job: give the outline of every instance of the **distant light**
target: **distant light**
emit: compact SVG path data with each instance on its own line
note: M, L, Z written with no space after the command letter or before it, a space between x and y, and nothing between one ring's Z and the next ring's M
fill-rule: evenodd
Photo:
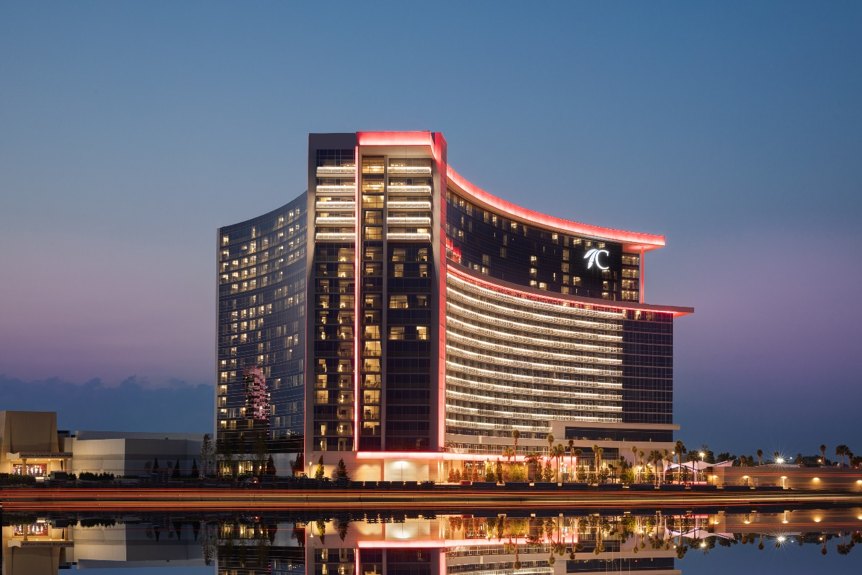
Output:
M821 480L817 477L815 477L814 476L813 481L819 481Z
M701 542L700 546L701 548L705 548L707 545L708 544L704 541L705 542Z
M786 537L784 536L778 536L777 539L778 542L782 542L786 541Z
M785 459L780 457L779 456L776 460L777 463L779 464L783 464L785 463Z

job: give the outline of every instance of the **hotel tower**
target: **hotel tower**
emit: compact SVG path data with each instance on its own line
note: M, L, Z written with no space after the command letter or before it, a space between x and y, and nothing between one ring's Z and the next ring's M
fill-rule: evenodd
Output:
M518 431L516 460L533 453L547 454L549 434L566 447L570 438L588 457L598 445L605 460L632 459L632 447L648 452L673 446L673 320L693 312L691 308L646 304L643 289L645 254L666 244L663 236L608 229L541 214L510 203L475 186L448 165L446 140L435 132L362 132L309 135L307 192L271 213L218 229L216 440L244 472L264 444L281 476L295 470L313 471L321 457L328 475L343 458L351 478L359 480L445 480L451 469L464 469L505 458Z

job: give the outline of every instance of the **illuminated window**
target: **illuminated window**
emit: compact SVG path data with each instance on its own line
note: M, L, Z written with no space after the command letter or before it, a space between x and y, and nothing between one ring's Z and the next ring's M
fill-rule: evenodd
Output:
M389 340L404 340L404 326L390 326L389 331Z
M389 306L390 309L404 309L408 308L408 302L407 295L390 295Z
M422 340L427 340L428 338L428 327L426 326L416 326L417 338L417 339Z

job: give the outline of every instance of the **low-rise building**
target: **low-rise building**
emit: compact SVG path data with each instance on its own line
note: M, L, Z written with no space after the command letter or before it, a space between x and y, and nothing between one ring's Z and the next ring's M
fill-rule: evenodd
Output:
M57 412L15 411L2 411L0 415L0 473L31 476L42 478L55 471L65 471L77 474L85 472L110 473L116 476L137 476L149 474L155 469L173 470L178 461L182 475L188 475L194 465L201 469L200 457L203 434L185 433L122 432L100 431L78 431L71 435L68 431L57 431Z

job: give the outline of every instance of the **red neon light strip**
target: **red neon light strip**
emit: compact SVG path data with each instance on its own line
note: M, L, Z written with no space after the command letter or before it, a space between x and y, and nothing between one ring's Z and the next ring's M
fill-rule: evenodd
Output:
M527 460L527 456L522 455L518 455L511 458L507 458L499 454L474 454L456 453L437 451L398 452L374 451L357 451L356 456L357 460L395 460L399 459L408 460L465 461L506 460L512 459L519 462ZM540 456L540 459L546 459L546 456Z
M439 258L438 315L439 319L438 324L439 335L438 342L438 380L437 385L438 401L437 409L438 423L438 449L443 449L445 445L445 405L446 371L446 286L447 279L446 232L446 196L447 182L446 178L447 170L446 160L443 156L446 144L442 134L436 134L434 153L440 182L438 218L439 216L438 231L440 235Z
M433 148L433 140L431 132L425 131L401 131L399 132L357 132L357 139L359 146L428 146Z
M354 306L355 325L354 340L354 385L355 389L354 402L354 452L359 450L359 421L360 409L359 405L360 391L360 306L360 291L361 235L361 211L360 160L359 149L357 145L354 152L356 173L355 178L356 191L355 196L355 215L356 219L355 230L355 244L354 263L355 267L354 286L355 297Z
M385 540L371 541L367 540L357 541L357 548L362 549L435 548L461 547L464 546L492 546L508 544L523 545L529 544L527 538L521 537L519 538L466 539L414 540ZM545 535L536 542L541 543L545 543L553 541Z
M465 193L474 199L489 206L493 209L522 221L528 225L533 224L538 224L564 232L624 243L628 249L638 249L651 250L665 246L665 236L618 230L573 222L539 213L516 205L496 197L472 184L448 166L448 179Z

